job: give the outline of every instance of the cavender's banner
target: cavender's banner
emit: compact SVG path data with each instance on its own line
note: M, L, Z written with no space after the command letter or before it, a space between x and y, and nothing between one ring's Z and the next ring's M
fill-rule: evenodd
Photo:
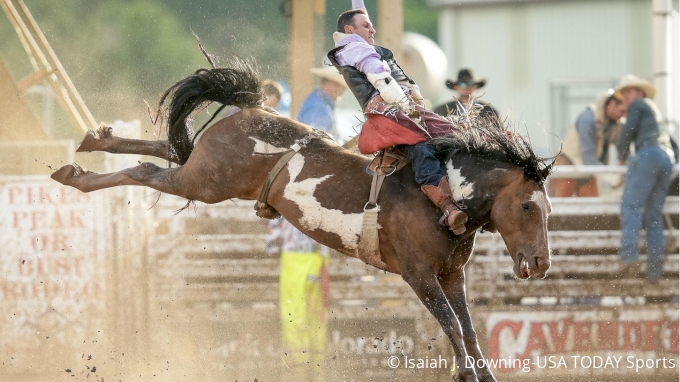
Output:
M572 376L580 374L588 375L623 374L630 375L675 373L677 378L678 364L678 308L646 307L603 307L585 311L498 312L489 314L486 320L490 362L494 363L492 367L502 373L512 373L537 375L543 373L553 376L560 374Z

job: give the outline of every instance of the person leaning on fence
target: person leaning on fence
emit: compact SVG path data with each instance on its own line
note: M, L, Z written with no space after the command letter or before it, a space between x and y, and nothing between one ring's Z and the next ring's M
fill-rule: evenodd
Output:
M620 164L624 164L628 158L628 167L621 204L621 236L620 257L623 264L622 272L628 275L639 275L639 240L643 222L646 229L647 263L647 278L652 281L660 279L663 273L663 259L665 248L663 208L670 183L673 166L668 133L660 128L662 116L653 100L656 90L650 82L629 74L622 77L619 85L616 90L628 106L627 117L617 144ZM631 143L635 144L635 155L629 157Z
M621 128L620 122L626 111L626 105L617 93L611 90L598 96L593 104L589 105L578 117L574 125L568 131L563 142L562 152L556 160L556 165L604 165L609 164L609 146L617 142ZM569 197L573 196L588 197L595 197L599 195L597 180L594 176L586 176L582 178L560 178L550 181L550 195L557 197Z
M445 117L453 116L457 117L469 110L473 101L476 106L480 108L480 116L489 116L498 117L498 112L489 104L481 101L475 98L475 92L486 85L486 79L479 80L475 78L474 72L470 69L463 68L459 71L458 76L456 81L450 80L446 80L446 87L455 91L458 93L458 98L438 106L432 111Z
M449 120L424 108L423 98L416 83L407 76L397 63L392 52L388 49L374 44L375 31L366 11L362 0L352 0L353 9L342 13L339 17L336 31L333 35L336 47L329 52L327 57L343 76L349 88L360 103L367 119L362 128L358 141L359 150L366 155L393 146L402 146L415 174L415 181L420 185L421 189L444 214L441 221L457 235L464 233L468 217L456 204L453 200L447 176L434 152L434 146L427 141L432 138L450 135L455 132L455 128Z

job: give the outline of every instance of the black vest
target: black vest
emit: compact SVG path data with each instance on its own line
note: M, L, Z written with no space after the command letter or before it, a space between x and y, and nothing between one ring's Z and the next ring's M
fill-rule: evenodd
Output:
M330 61L338 70L343 76L348 86L355 96L358 101L361 105L363 111L377 89L369 82L365 74L352 66L340 66L334 55L346 46L341 46L331 50L327 56ZM397 81L408 81L413 84L414 82L408 77L397 63L391 50L377 45L372 46L380 56L382 60L386 61L390 69L392 77Z

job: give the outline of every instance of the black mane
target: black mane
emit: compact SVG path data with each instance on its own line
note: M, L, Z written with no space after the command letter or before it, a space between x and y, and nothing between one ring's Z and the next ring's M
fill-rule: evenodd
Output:
M451 136L433 139L431 142L435 145L437 155L443 162L454 156L465 154L479 156L487 159L523 168L525 178L533 181L540 185L545 183L553 168L554 157L543 158L536 155L527 137L521 135L507 126L495 116L472 116L473 120L464 124L456 134Z

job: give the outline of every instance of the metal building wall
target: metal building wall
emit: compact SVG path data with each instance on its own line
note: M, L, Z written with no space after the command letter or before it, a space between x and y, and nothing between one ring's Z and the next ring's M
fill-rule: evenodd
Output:
M436 6L441 4L439 42L449 61L449 74L454 77L460 67L472 67L478 76L488 78L488 84L481 93L482 99L495 105L500 112L514 123L529 130L535 145L543 153L559 151L559 140L582 109L599 91L603 91L623 74L630 72L651 79L653 67L652 40L652 2L644 0L589 1L543 1L521 2L490 1L485 5L472 2L455 2L460 6L444 5L447 1L431 2ZM600 81L590 86L580 85L568 104L555 105L555 83L571 84L573 80ZM443 97L450 97L452 92L444 92Z

